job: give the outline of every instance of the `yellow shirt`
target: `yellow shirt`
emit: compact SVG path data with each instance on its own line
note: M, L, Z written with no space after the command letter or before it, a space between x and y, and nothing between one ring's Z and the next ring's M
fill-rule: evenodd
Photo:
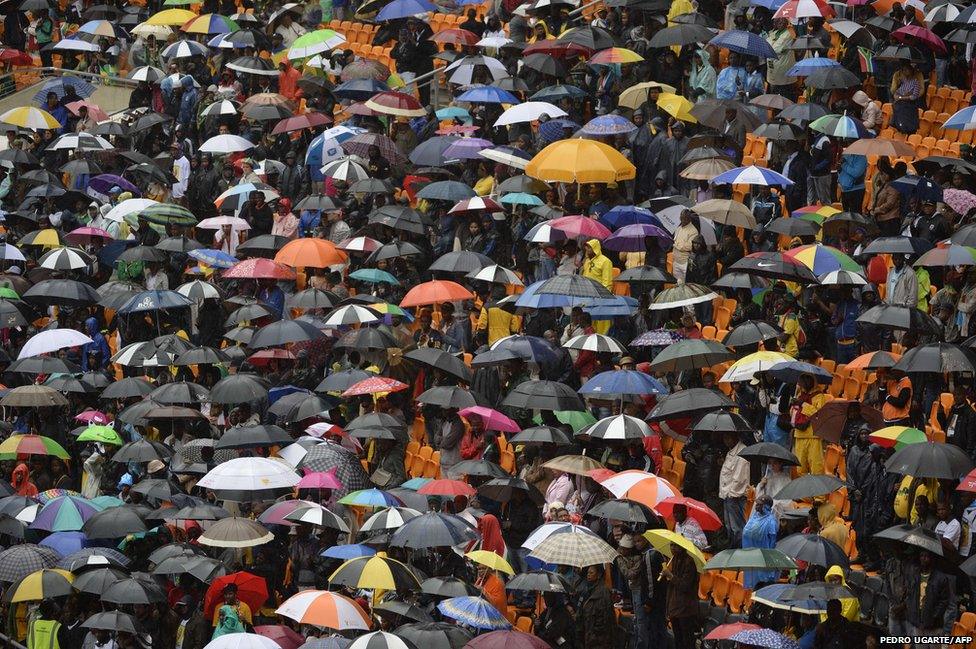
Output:
M253 626L251 610L245 602L240 601L233 607L236 609L239 618L241 622ZM216 627L219 622L219 616L220 606L215 607L212 623L212 625Z
M785 314L780 319L779 325L787 337L782 346L782 350L785 354L796 357L798 353L798 342L797 337L800 327L798 317L794 314Z

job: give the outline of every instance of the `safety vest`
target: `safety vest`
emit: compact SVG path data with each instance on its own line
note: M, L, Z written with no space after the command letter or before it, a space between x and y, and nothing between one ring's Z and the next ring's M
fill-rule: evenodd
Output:
M27 640L27 649L60 649L58 638L58 632L61 626L59 622L51 620L38 619L30 622Z

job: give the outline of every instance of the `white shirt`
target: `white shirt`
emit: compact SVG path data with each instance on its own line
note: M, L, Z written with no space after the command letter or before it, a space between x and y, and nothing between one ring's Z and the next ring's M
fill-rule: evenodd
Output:
M178 159L174 160L173 165L173 173L177 180L176 184L172 184L172 198L182 198L187 190L190 173L190 165L189 161L186 157L181 155Z
M148 290L169 290L168 276L161 268L157 273L153 274L147 272L145 280L146 288Z
M958 549L960 545L960 540L962 528L958 519L953 519L949 521L940 521L935 528L936 533L952 543L954 547Z
M708 540L697 520L687 516L684 522L679 523L675 523L674 531L685 538L692 542L698 549L703 550L708 547Z
M976 501L967 507L963 512L961 518L962 528L961 541L959 547L960 556L966 557L971 553L974 530L976 530Z

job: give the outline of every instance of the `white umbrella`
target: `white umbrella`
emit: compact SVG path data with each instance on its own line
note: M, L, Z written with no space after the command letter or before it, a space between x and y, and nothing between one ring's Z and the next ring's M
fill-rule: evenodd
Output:
M4 243L4 246L2 255L2 259L6 261L24 261L26 260L22 252L16 247L8 243Z
M140 198L132 198L123 201L114 206L103 218L107 220L121 223L125 216L143 211L150 206L160 204L155 200Z
M331 312L326 319L324 325L331 327L336 327L353 324L366 324L380 321L379 316L373 311L365 307L357 305L346 305Z
M130 72L127 76L130 80L149 82L155 82L160 80L166 76L164 71L158 68L151 66L142 66L136 68Z
M531 551L551 535L559 533L568 533L572 532L589 533L598 538L597 535L588 528L570 523L557 522L544 524L535 529L523 543L521 547Z
M286 600L276 609L275 613L301 623L323 626L326 622L330 627L340 631L349 629L368 631L370 626L369 619L354 600L334 592L317 590L304 590Z
M348 534L350 530L346 524L337 514L318 504L312 504L310 507L296 509L284 519L293 522L335 529Z
M243 218L227 215L207 218L198 223L195 227L199 229L208 229L219 230L225 225L230 225L233 230L250 230L251 226ZM223 194L217 200L224 198Z
M408 521L421 515L421 512L407 507L390 507L390 508L377 512L364 522L360 528L359 532L370 532L397 529Z
M222 297L218 289L213 285L207 282L200 280L195 280L181 285L176 288L177 292L191 299L219 299Z
M495 122L493 126L507 126L513 124L535 121L539 119L541 115L546 115L551 118L568 116L566 112L560 108L548 102L535 102L531 101L513 106L506 110Z
M101 47L96 43L92 43L84 40L78 37L67 37L53 45L53 50L60 50L90 52L101 52Z
M280 645L270 638L261 635L249 633L233 633L220 636L210 641L203 649L281 649Z
M90 151L107 151L115 148L110 142L99 136L86 133L69 133L60 136L49 145L46 149L52 151L63 150Z
M60 247L46 253L38 260L41 267L53 270L78 270L86 268L93 262L92 258L84 252L80 250L68 247Z
M297 443L293 443L283 448L278 451L278 457L285 461L291 466L297 468L308 452L308 449L301 444Z
M199 151L206 153L226 154L243 151L253 148L254 144L242 137L231 134L222 134L210 138L200 146Z
M508 285L524 286L523 282L515 272L499 265L495 264L465 275L469 279Z
M300 479L293 469L283 462L263 457L245 457L233 459L218 465L208 472L198 483L202 488L223 491L240 491L247 492L294 488Z
M489 48L499 48L514 41L508 38L494 36L496 37L485 37L476 43L475 46Z
M326 176L338 181L343 181L347 183L352 183L360 180L364 180L370 177L366 169L353 157L344 157L329 162L321 168L321 173Z
M168 59L189 58L196 56L205 56L209 53L206 46L194 41L184 40L180 40L168 46L160 53L162 58Z
M228 100L221 100L208 105L201 113L202 116L236 115L238 112L238 107L235 102Z
M76 330L75 329L55 329L43 331L35 335L26 342L18 354L18 359L22 359L56 351L63 349L92 343L93 339Z
M199 543L215 547L236 548L245 548L263 544L273 540L274 535L258 522L248 519L237 517L229 517L218 521L209 527L204 534L198 538Z
M154 25L143 22L131 29L130 34L146 38L150 35L154 36L159 40L166 41L173 32L173 30L170 26L162 25Z
M467 56L457 60L447 66L446 72L454 72L449 79L450 82L464 85L468 85L472 83L474 71L478 66L482 66L486 67L494 80L499 80L510 76L504 65L499 60L492 57L480 55L474 56Z

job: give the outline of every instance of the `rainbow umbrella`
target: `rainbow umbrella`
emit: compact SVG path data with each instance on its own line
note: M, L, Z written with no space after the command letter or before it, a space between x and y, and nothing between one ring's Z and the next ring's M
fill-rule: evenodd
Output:
M54 440L48 437L37 435L13 435L0 443L0 459L15 459L20 456L27 455L51 455L63 459L70 459L70 456L64 448Z
M337 502L349 506L376 507L384 507L403 506L402 501L393 495L381 490L375 489L370 489L360 490L349 493Z
M812 205L799 208L791 213L792 218L800 218L820 224L827 218L833 215L841 212L841 211L829 205Z
M79 531L87 519L102 509L86 499L75 496L63 496L54 499L43 506L31 524L30 528L52 532L67 531Z
M73 490L58 488L54 488L41 492L36 496L36 500L42 505L46 504L54 499L67 496L82 497L79 492ZM99 505L100 507L104 508L103 506Z
M890 426L877 430L869 435L869 440L873 443L886 448L894 448L899 450L909 445L928 441L926 434L921 430L912 427L902 426Z
M589 63L594 64L624 64L640 62L645 59L638 53L628 49L619 47L612 47L598 52L589 59Z
M863 268L847 255L835 248L820 244L810 244L788 250L784 254L798 261L818 275L838 270L844 270L852 272L863 273Z

